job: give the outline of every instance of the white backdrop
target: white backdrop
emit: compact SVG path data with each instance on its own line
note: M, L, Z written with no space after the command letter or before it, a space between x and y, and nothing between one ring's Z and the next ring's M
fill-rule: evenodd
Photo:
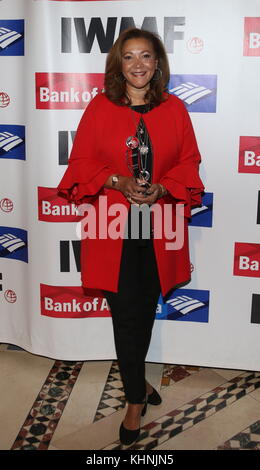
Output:
M107 50L130 18L140 27L157 28L167 48L172 74L169 89L185 101L193 123L202 157L201 173L206 189L204 204L200 212L194 214L190 228L190 245L192 269L192 280L184 289L178 290L167 305L160 302L147 361L260 370L260 224L259 208L260 138L260 102L259 87L260 65L260 5L258 0L156 0L104 1L0 0L0 231L0 341L17 345L33 353L64 360L115 359L111 319L105 303L98 292L91 292L84 298L80 285L80 275L77 263L79 243L76 236L75 207L70 214L66 202L57 197L56 188L64 172L73 137L84 108L96 93L102 91L103 75ZM184 308L192 303L196 308Z

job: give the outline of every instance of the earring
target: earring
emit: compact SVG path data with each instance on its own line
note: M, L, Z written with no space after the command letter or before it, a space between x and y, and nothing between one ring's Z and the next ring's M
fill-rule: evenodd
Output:
M154 75L152 78L153 81L158 81L162 78L163 74L161 69L159 67L157 68L156 69Z

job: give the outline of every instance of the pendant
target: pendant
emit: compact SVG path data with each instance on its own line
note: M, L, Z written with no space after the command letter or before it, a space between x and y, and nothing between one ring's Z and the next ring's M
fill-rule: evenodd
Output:
M141 145L139 148L139 150L141 154L141 155L145 155L147 154L149 150L148 146L144 145Z
M150 178L150 173L146 170L141 170L140 173L140 179L145 179L143 180L148 181Z
M129 149L133 150L139 147L139 141L137 137L133 136L129 136L126 140L126 144Z

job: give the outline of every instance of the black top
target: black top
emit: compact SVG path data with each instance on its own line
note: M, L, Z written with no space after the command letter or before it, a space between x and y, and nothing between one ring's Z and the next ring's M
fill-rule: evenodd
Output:
M130 106L130 108L137 112L142 113L140 114L148 113L146 112L150 111L150 105L148 104L144 104L140 105L134 105Z
M131 215L134 211L139 212L139 231L138 246L145 246L147 243L147 239L151 238L151 216L150 214L147 230L144 230L144 234L142 234L142 214L137 206L131 204L128 216L128 238L131 239ZM152 179L152 159L153 157L152 152L152 148L150 138L146 126L141 116L138 127L138 132L136 132L136 136L140 135L140 131L141 129L142 140L146 143L148 147L148 151L147 156L143 157L145 165L145 169L149 172L150 176L148 182L151 183ZM144 114L150 111L150 105L137 105L135 106L131 106L131 109L141 114ZM137 148L132 151L132 161L133 167L138 168L138 161L139 153ZM134 175L137 179L139 176L139 170L134 171ZM144 238L141 237L144 236Z

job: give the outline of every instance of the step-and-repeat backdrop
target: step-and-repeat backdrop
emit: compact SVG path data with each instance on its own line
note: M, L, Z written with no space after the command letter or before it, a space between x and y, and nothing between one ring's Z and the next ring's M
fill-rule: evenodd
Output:
M259 87L260 65L260 0L149 0L111 1L0 0L0 306L0 342L13 344L33 353L64 360L116 359L110 313L106 302L99 291L82 292L80 281L80 243L76 231L79 218L77 208L56 195L56 187L65 171L76 130L84 109L97 94L102 92L106 55L121 30L135 25L159 33L166 47L171 69L169 92L183 100L192 119L202 157L201 175L206 188L202 206L194 211L190 222L191 282L175 292L165 304L159 299L155 326L147 361L260 370L260 100Z

